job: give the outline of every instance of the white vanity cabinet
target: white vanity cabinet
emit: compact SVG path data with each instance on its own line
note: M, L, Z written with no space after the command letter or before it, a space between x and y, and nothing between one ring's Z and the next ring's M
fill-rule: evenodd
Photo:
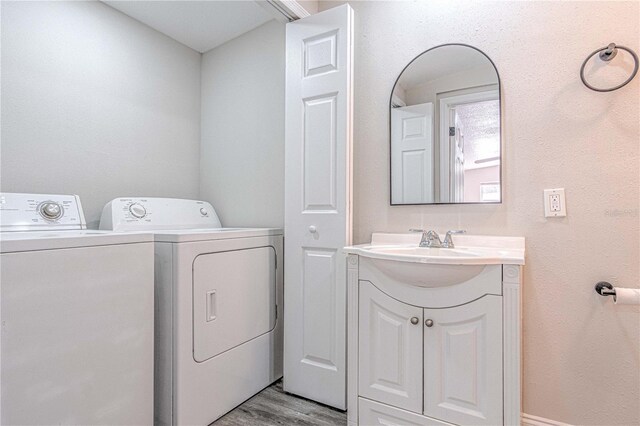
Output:
M348 419L350 425L516 425L520 423L520 300L521 264L439 264L426 261L404 261L364 255L354 250L348 256L349 299L348 360Z

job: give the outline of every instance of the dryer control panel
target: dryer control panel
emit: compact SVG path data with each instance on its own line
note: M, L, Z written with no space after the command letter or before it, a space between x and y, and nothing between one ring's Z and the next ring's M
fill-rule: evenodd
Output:
M0 193L0 229L4 232L10 231L55 230L79 230L86 229L86 223L79 197L74 195L31 194L19 193Z
M206 201L164 198L143 197L128 197L113 199L104 207L100 222L100 230L131 231L181 229L222 228L221 224L213 206Z

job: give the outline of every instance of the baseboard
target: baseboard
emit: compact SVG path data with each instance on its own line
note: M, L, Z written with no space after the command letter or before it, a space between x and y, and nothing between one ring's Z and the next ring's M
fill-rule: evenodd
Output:
M572 425L565 423L553 420L531 415L522 412L521 419L521 426L572 426Z

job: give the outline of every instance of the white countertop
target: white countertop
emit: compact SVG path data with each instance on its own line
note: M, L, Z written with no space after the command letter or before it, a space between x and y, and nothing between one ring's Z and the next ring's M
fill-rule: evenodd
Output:
M375 259L405 262L442 264L474 265L505 264L525 265L525 237L513 237L470 235L456 235L452 237L455 245L454 249L440 248L419 248L421 233L400 234L382 233L373 233L371 243L349 246L344 248L345 253L358 255Z

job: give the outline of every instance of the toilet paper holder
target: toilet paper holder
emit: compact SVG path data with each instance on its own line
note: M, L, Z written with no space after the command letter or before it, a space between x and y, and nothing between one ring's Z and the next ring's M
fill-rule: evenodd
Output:
M604 296L614 296L616 295L616 291L612 284L609 284L611 283L604 281L600 281L602 282L598 282L595 286L595 290L599 295Z

